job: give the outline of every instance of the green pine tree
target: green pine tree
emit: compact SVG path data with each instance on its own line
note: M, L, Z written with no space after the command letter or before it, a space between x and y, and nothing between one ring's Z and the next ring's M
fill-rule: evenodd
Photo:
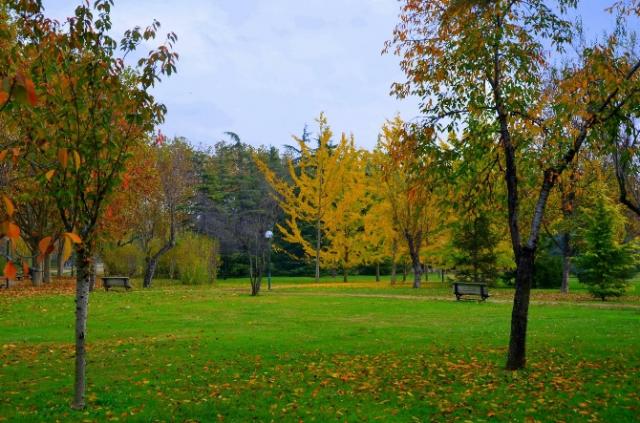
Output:
M498 238L491 227L491 222L484 212L476 216L468 216L460 220L454 227L452 245L454 250L453 259L457 279L466 282L493 284L498 273L497 268L497 257L496 250Z
M627 285L627 281L636 272L636 257L631 245L619 243L616 239L616 229L621 223L623 218L617 208L608 201L604 196L600 196L588 216L588 222L584 236L585 244L583 251L577 258L578 277L581 283L586 284L592 295L605 301L607 297L617 297L624 294Z

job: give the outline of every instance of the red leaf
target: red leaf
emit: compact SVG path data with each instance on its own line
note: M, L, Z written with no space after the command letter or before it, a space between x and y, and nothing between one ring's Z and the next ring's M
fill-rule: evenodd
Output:
M6 278L11 279L16 279L17 274L17 270L16 267L12 261L8 261L4 268L3 273Z

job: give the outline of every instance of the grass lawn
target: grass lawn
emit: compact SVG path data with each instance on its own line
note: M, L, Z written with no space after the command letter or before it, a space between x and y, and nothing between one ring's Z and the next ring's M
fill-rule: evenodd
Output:
M487 303L455 302L448 289L433 283L420 290L363 280L349 284L274 278L274 290L256 298L248 296L248 281L225 280L213 287L183 287L160 282L153 289L91 294L89 319L88 410L76 413L69 408L73 376L73 297L68 289L39 292L32 290L0 291L0 420L15 421L348 421L604 421L615 422L638 421L640 414L640 304L637 286L630 296L604 305L587 297L575 281L571 297L534 291L530 320L528 369L517 373L503 371L509 330L511 290L495 290Z

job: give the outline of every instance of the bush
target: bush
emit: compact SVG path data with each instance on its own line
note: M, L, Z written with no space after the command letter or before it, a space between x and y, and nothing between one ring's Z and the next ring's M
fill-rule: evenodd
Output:
M165 263L175 263L175 272L178 279L185 284L213 283L217 278L217 274L220 263L218 241L203 235L187 232L178 241L176 247L167 254L165 259Z
M142 251L136 246L132 244L119 247L117 246L111 246L105 249L102 254L102 258L105 268L105 273L109 275L121 275L130 276L140 275L142 272L144 259Z

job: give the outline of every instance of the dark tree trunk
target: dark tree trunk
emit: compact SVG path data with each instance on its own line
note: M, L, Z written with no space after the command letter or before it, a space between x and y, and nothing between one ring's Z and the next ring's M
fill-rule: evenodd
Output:
M570 242L570 234L567 232L563 234L563 250L562 248L563 260L562 278L561 293L569 293L569 280L571 264L571 254L572 254Z
M51 258L50 254L47 254L44 259L43 268L43 282L46 283L51 283Z
M343 281L344 283L348 282L348 270L346 266L343 266Z
M516 288L512 313L511 328L511 333L507 363L506 367L510 370L517 370L523 368L526 363L526 340L530 294L533 276L535 250L527 247L523 247L517 264L516 279Z
M86 338L86 327L88 314L89 290L93 269L91 254L82 244L78 249L77 260L78 270L77 274L76 289L75 348L75 371L74 398L72 406L75 409L83 409L85 406L86 374L86 350L85 346Z
M315 267L315 282L318 283L320 278L320 259L321 237L321 223L318 219L316 226L316 244Z
M57 269L57 275L58 277L62 277L64 273L64 263L63 256L61 252L58 252L57 255L56 259Z
M43 264L39 261L37 256L36 256L32 258L32 260L31 277L33 286L39 286L42 284L42 280L43 274L41 265Z
M380 264L378 261L376 264L376 282L380 282Z

